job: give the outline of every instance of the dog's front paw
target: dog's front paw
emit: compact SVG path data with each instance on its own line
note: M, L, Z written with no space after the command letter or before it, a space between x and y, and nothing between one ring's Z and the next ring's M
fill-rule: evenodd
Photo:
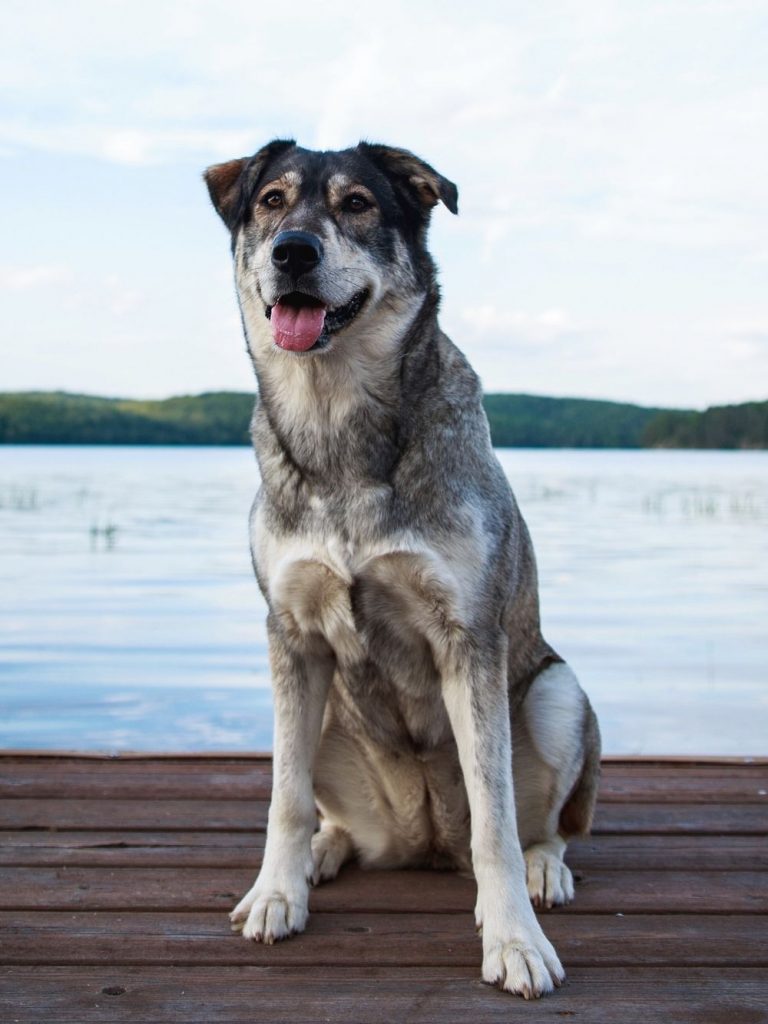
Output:
M496 985L506 991L520 995L527 999L537 998L559 986L566 977L553 946L542 936L544 943L534 944L518 939L490 944L484 950L482 977L485 982Z
M562 859L562 853L552 844L543 843L529 847L525 852L526 878L528 894L535 907L550 907L566 904L574 899L574 887L572 873Z
M241 931L245 938L268 944L284 939L293 934L304 930L308 916L308 889L306 885L287 891L288 887L279 888L266 886L257 882L229 915L233 931Z

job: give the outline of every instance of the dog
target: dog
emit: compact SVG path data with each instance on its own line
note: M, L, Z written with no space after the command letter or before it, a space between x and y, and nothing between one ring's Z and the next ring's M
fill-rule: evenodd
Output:
M432 209L440 202L457 214L457 186L408 150L365 142L344 151L310 151L289 140L274 140L250 157L211 166L204 174L213 205L230 232L237 296L259 393L251 429L262 479L249 522L254 571L268 607L267 629L274 696L274 779L263 865L253 886L229 916L247 939L270 943L305 929L310 885L329 880L353 857L368 867L434 866L473 870L477 885L476 924L482 931L482 978L531 999L562 982L564 972L531 907L567 903L573 896L573 878L563 859L567 839L590 829L599 776L600 742L596 717L573 672L541 635L535 562L529 534L492 447L477 374L438 325L439 290L425 239Z

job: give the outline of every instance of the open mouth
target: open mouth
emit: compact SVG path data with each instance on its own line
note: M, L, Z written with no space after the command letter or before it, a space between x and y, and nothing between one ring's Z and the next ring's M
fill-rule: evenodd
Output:
M331 310L317 298L301 292L292 292L280 297L274 305L266 307L265 313L271 324L273 340L279 347L289 351L302 351L319 350L327 346L332 335L347 326L358 314L368 296L367 289L354 295L348 303L341 307Z

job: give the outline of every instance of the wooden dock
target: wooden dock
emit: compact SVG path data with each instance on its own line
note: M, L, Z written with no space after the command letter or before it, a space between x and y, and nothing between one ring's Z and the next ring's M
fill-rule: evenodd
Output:
M451 873L362 871L348 866L337 880L314 891L308 932L271 948L252 944L230 932L226 913L252 882L263 845L271 778L268 757L94 757L7 754L0 756L0 1016L4 1024L123 1022L139 1024L210 1024L242 1022L433 1022L439 1024L521 1020L602 1024L723 1022L745 1024L768 1021L768 761L612 760L606 763L594 835L573 845L568 858L576 878L576 903L541 916L569 974L563 989L533 1004L504 994L480 982L480 945L471 920L474 884Z

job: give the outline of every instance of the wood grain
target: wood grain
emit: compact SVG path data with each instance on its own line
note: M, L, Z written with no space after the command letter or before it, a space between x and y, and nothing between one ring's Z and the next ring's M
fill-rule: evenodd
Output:
M478 966L481 946L469 913L315 913L305 932L273 947L252 943L231 932L224 913L178 912L40 912L0 912L0 928L8 940L0 951L1 965L41 963L64 965L102 964L199 966L219 964L356 966L362 962L391 965ZM739 915L716 917L705 915L582 915L576 928L568 917L552 914L543 922L566 967L655 965L768 966L768 919Z
M147 830L249 831L266 828L268 800L187 799L135 799L25 798L0 800L0 829L102 829L112 827L128 831ZM768 829L768 806L762 804L694 803L655 804L616 802L598 805L593 828L593 835L650 833L663 834L765 834Z
M271 791L271 762L262 760L210 759L204 761L161 759L138 760L78 758L27 758L0 755L0 797L150 799L268 799ZM768 804L768 765L668 764L614 763L603 765L600 793L601 802L748 802Z
M192 868L156 868L8 867L0 869L0 909L156 910L189 909L229 909L252 884L256 870ZM745 871L636 871L632 872L596 870L576 878L576 901L552 913L571 915L583 913L731 913L756 914L768 912L768 888L765 873ZM364 871L350 865L333 881L311 891L310 907L321 911L410 912L470 912L475 903L475 881L449 872L425 871Z
M229 1024L299 1022L479 1024L512 1019L593 1024L761 1024L768 1021L768 763L644 760L605 764L594 835L573 843L567 857L576 878L576 903L539 916L569 971L566 986L549 998L527 1005L480 983L480 943L473 926L474 881L448 872L366 872L349 865L337 880L312 892L308 931L274 947L257 946L229 932L226 913L253 880L262 853L272 769L265 757L127 757L113 758L0 755L0 1021L21 1024L151 1024Z
M205 867L253 869L259 864L265 838L264 832L107 831L22 830L0 833L0 865L15 866ZM678 870L690 863L695 863L697 871L718 870L768 870L768 843L762 835L711 835L704 842L697 835L606 835L575 840L568 845L567 862L576 873L599 868L613 870Z
M184 967L21 967L0 969L0 1016L13 1024L40 1024L41 1020L64 1024L210 1024L318 1024L331 1021L358 1024L392 1024L393 1020L423 1024L489 1024L519 1019L557 1024L573 1019L594 1024L765 1024L768 984L764 970L744 968L574 968L562 989L550 997L527 1004L482 983L474 968L363 966L330 970L326 967L268 968L250 966L198 968L193 973Z

